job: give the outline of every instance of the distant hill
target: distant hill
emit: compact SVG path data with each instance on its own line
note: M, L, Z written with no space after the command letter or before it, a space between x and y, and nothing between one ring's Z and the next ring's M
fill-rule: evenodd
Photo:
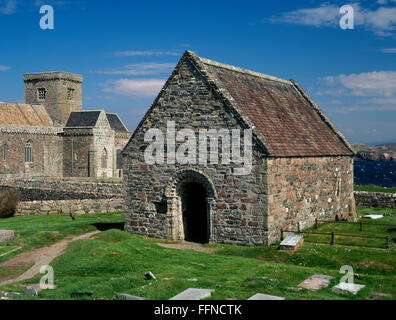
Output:
M356 152L355 160L378 161L396 161L396 143L395 142L391 143L387 143L373 146L369 146L361 144L352 144L352 145Z

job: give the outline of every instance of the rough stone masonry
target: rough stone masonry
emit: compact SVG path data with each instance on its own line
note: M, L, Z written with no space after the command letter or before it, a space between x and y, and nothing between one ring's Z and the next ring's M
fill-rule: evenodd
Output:
M187 51L183 56L129 141L123 152L123 197L125 216L125 230L147 236L161 238L246 245L268 245L280 239L281 229L303 229L312 225L316 217L323 219L333 219L346 216L353 208L353 149L345 138L296 82L284 80L198 57L195 53ZM221 163L195 164L168 163L149 165L145 160L144 153L149 143L145 141L145 133L154 127L165 133L169 121L175 121L176 130L191 128L197 136L200 129L251 129L253 134L252 149L252 171L246 175L234 175L232 170L241 165ZM166 145L163 152L167 154Z

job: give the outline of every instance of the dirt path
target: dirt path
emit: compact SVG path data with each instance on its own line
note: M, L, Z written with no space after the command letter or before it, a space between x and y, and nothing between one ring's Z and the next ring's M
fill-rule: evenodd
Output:
M35 263L31 268L17 278L0 281L0 286L7 285L11 283L23 281L29 279L33 277L40 272L40 268L44 265L49 265L51 261L63 253L70 243L79 240L87 239L96 234L100 232L99 230L73 237L69 236L62 240L48 247L42 247L34 249L32 251L19 254L13 258L0 264L0 267L4 267L27 266Z
M205 247L198 243L184 241L184 242L174 244L164 243L158 243L156 244L162 247L176 249L184 250L188 249L197 251L202 252L209 253L213 253L217 249Z

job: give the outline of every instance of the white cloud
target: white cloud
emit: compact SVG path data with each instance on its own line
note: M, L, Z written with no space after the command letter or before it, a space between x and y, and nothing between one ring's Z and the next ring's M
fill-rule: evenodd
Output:
M17 5L17 1L15 0L8 0L4 1L0 1L0 13L7 15L11 15L12 14L16 11Z
M384 48L380 49L381 52L386 53L396 53L396 48Z
M117 56L159 56L166 55L177 56L181 55L177 52L171 51L140 51L132 50L130 51L118 51L114 54Z
M149 97L156 96L159 92L163 86L166 80L160 79L121 79L117 80L110 80L105 83L106 89L105 87L104 91L126 96L135 97Z
M10 67L2 65L0 65L0 71L6 71L10 69Z
M391 97L396 95L396 71L375 71L371 72L346 75L342 74L337 76L331 76L324 78L326 83L331 86L340 86L348 90L349 95L358 96L382 96Z
M320 7L300 9L294 11L286 12L280 15L270 18L270 22L275 23L287 23L319 27L339 27L339 21L342 16L339 12L340 6L332 4L322 4ZM360 26L367 30L382 36L391 36L396 29L396 7L387 7L381 6L373 10L367 8L363 8L358 2L350 4L354 7L354 21L355 27ZM392 0L395 4L396 2Z
M175 67L175 63L162 63L151 62L147 63L140 63L130 64L126 65L123 69L117 69L101 71L97 71L95 72L101 74L118 75L152 75L156 74L167 73L171 71Z
M335 26L338 24L339 14L339 7L334 5L322 5L316 8L311 8L299 9L294 11L286 12L279 16L275 16L269 19L271 22L275 23L279 22L284 23L288 23L304 25L320 27L321 26Z

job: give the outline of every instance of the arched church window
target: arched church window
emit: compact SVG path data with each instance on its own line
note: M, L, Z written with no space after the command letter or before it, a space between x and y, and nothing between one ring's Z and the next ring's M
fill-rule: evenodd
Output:
M31 140L28 140L26 144L24 150L24 160L26 163L30 163L33 162L33 145Z
M104 148L102 152L101 159L101 168L103 168L103 169L107 168L107 162L108 154L106 148Z
M3 160L6 161L7 159L8 147L7 143L4 143L3 146Z

